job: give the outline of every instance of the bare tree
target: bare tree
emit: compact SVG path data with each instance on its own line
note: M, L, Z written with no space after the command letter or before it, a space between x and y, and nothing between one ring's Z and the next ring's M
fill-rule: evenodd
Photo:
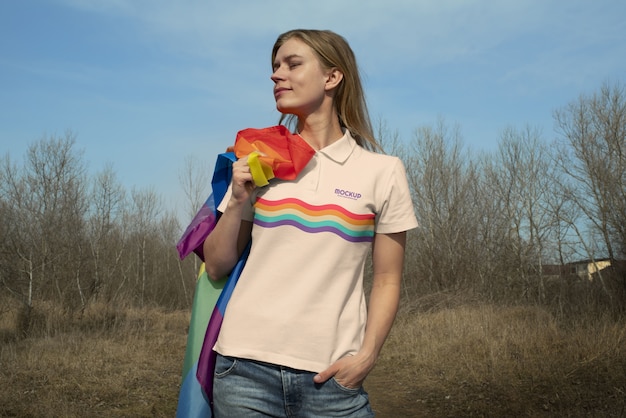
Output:
M26 192L25 182L20 171L8 154L2 160L0 181L0 193L2 204L2 250L0 254L2 257L0 278L5 289L28 308L32 307L33 274L32 263L25 262L25 256L28 241L27 231L22 228L28 222L25 207ZM26 271L31 273L27 277Z
M7 202L11 203L14 229L12 250L20 257L29 259L38 269L42 287L47 283L53 284L59 300L63 299L61 290L62 284L62 266L68 266L73 263L68 259L79 250L81 233L83 229L82 216L86 209L86 198L84 192L84 167L73 149L75 141L73 134L69 133L63 138L42 139L27 150L25 167L21 170L12 164L7 156L3 168L3 194Z
M192 264L191 261L181 261L177 255L175 245L179 237L180 224L174 212L168 211L161 218L158 226L160 247L158 256L159 264L159 271L163 273L159 278L157 285L156 302L161 306L174 307L179 306L191 306L192 296L188 290L188 281L191 288L192 281L195 277L197 270L192 271L184 267L183 263L188 265ZM177 275L181 281L174 280Z
M88 256L84 233L85 229L84 216L87 210L86 181L85 168L81 159L81 153L75 150L75 137L70 131L63 137L45 137L28 148L22 169L12 163L7 154L1 167L2 179L0 189L7 221L2 254L4 270L11 273L2 277L4 288L24 305L27 319L30 315L35 300L53 300L66 309L72 310L84 302L82 278L89 275L86 268Z
M159 217L162 210L162 201L158 194L152 189L141 190L134 188L131 192L131 209L125 222L130 222L130 229L134 245L136 258L135 283L139 285L139 296L140 306L144 306L146 295L147 280L151 272L148 268L153 265L155 259L150 257L157 255L150 251L150 246L154 244L153 240L156 234Z
M480 258L475 252L480 250L476 240L478 233L477 217L481 214L477 192L478 176L474 165L462 145L458 125L451 128L441 119L436 126L424 126L417 129L407 154L407 174L414 197L414 205L421 226L415 235L417 250L418 273L431 290L457 290L470 287L473 281L477 280L477 268Z
M555 178L556 174L550 149L542 140L540 130L529 127L519 130L510 127L503 131L497 152L488 164L483 165L486 178L485 186L488 196L498 202L501 219L497 224L506 226L506 240L499 243L506 251L505 259L510 260L511 264L501 263L501 272L510 271L507 281L509 286L521 288L522 295L528 298L531 291L539 301L545 300L545 286L542 273L545 261L554 262L556 251L554 243L560 226L554 209L563 206L557 199L561 196L557 192Z
M598 93L589 96L581 95L578 100L555 112L554 116L560 137L560 155L559 164L574 186L571 190L574 200L589 222L589 228L599 235L602 245L598 252L590 256L599 257L606 256L612 260L625 256L624 250L626 239L626 92L622 86L604 84ZM595 245L586 245L589 249Z
M405 145L401 140L399 132L396 130L392 131L385 120L379 119L374 127L376 131L375 136L383 152L399 157L406 163L406 158L407 150Z
M199 158L193 154L186 157L184 166L179 172L179 181L186 198L185 210L187 214L187 221L190 222L207 198L211 192L211 173L208 165L205 160ZM193 271L197 273L199 266L199 259L193 255L191 258L193 265ZM182 277L182 265L180 271ZM183 284L185 279L181 277ZM194 278L195 274L190 276Z
M69 314L95 300L143 306L149 303L175 308L188 306L187 282L175 280L184 271L192 281L196 274L187 263L180 264L175 254L175 243L180 225L172 212L164 212L160 196L152 189L145 190L133 189L129 197L109 164L89 180L80 153L75 150L75 136L69 131L64 137L46 137L30 146L21 165L13 162L7 153L0 163L0 291L20 301L24 308L20 316L27 327L32 310L39 301L50 301Z
M87 222L87 227L91 262L93 266L93 274L89 285L90 297L97 299L103 287L109 301L112 294L112 287L118 276L121 276L121 265L122 257L126 248L126 237L128 228L123 222L123 216L126 209L126 193L120 182L118 181L111 165L106 165L104 169L93 178L91 185L90 200L91 204Z
M210 193L211 177L210 165L204 160L199 158L195 155L190 155L185 158L185 163L183 167L179 172L179 181L186 199L185 211L191 220Z

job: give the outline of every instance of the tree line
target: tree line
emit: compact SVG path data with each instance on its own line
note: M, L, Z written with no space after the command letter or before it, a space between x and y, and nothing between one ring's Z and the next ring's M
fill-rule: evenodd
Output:
M400 156L405 164L420 227L409 234L402 305L410 309L424 309L428 294L460 294L491 302L553 304L561 309L573 306L593 294L593 301L614 311L623 312L626 277L618 268L607 270L576 294L571 289L582 284L565 275L548 274L545 266L567 266L570 261L608 259L617 267L626 257L626 90L619 84L605 84L593 94L582 96L554 112L555 136L546 140L544 133L534 127L508 128L502 131L495 151L478 153L464 147L460 128L443 120L416 128L411 139L403 140L381 123L378 134L386 152ZM192 255L181 262L174 247L184 228L173 211L165 208L161 196L153 189L126 189L110 165L94 175L88 175L82 154L76 147L76 137L71 131L60 137L45 137L30 146L19 164L7 154L0 162L0 296L17 301L27 313L41 301L53 303L72 314L83 311L91 302L130 306L161 306L172 310L190 307L198 263ZM190 156L178 180L189 202L189 219L204 200L210 176L204 164Z
M449 292L476 295L480 300L549 304L564 312L580 309L586 300L594 307L622 313L626 302L626 273L623 267L626 256L626 91L622 85L605 83L596 93L584 95L554 112L555 136L548 140L540 130L529 126L522 128L509 127L502 132L495 152L475 154L463 147L459 128L442 122L418 128L409 142L381 133L392 153L402 156L406 165L416 211L421 227L412 235L407 259L406 296L409 301L419 301L420 295L436 292ZM592 282L581 282L569 273L568 264L584 260L593 263L601 259L610 261L612 268L595 273Z
M69 132L60 137L46 137L28 147L22 164L18 165L7 154L0 163L0 282L2 294L18 301L27 314L40 302L50 302L72 314L81 312L91 303L96 301L111 305L140 306L161 306L173 309L189 306L194 273L190 263L179 263L174 246L179 235L180 225L174 213L165 209L161 196L153 189L125 189L109 164L98 173L88 177L81 151L76 150L76 137Z

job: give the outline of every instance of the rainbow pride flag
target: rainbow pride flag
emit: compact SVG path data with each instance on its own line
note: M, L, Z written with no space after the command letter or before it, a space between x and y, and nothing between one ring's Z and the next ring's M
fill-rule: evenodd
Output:
M197 378L199 361L206 335L209 328L217 337L227 300L222 301L223 308L219 315L215 313L224 288L229 281L230 277L217 280L211 280L205 270L203 262L200 267L195 289L185 355L183 364L182 379L176 414L177 418L212 417L211 400L211 392L204 389ZM214 228L218 220L219 214L216 209L215 202L220 202L225 194L232 175L232 163L237 160L235 154L231 152L218 155L215 167L212 183L213 192L205 202L187 228L177 245L179 256L182 260L193 252L204 262L203 246L204 241ZM214 315L219 317L219 323L214 322L210 325L210 320ZM241 258L238 264L245 263L245 257ZM205 372L208 366L204 365L201 369Z
M300 137L292 134L282 125L261 129L248 129L240 131L237 135L233 152L219 154L216 163L212 183L212 193L198 212L183 234L176 246L181 260L193 252L204 262L203 242L214 228L219 218L216 206L224 197L232 176L232 163L238 158L247 156L255 184L259 186L265 185L273 178L288 180L295 178L316 152ZM192 308L176 416L180 418L212 417L212 400L213 376L216 354L212 349L217 339L227 304L234 289L249 254L250 243L227 278L216 280L210 280L202 264L198 275Z

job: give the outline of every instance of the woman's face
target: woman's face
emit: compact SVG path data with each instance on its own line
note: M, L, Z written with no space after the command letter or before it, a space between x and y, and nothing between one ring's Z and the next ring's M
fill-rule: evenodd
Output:
M299 117L307 116L318 110L325 99L330 99L327 95L327 82L330 71L323 68L316 54L307 44L296 38L290 38L278 50L273 65L273 73L271 78L274 83L274 94L277 109L283 114L293 114Z

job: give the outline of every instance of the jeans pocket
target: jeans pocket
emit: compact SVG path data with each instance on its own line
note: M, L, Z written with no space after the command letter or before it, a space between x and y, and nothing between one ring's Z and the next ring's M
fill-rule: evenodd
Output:
M237 366L237 358L223 356L218 354L216 359L215 370L214 374L215 378L219 378L228 376Z
M332 377L330 380L333 382L334 386L335 386L342 391L351 394L356 394L360 392L361 391L361 387L353 388L345 386L338 382L335 378L336 377Z

